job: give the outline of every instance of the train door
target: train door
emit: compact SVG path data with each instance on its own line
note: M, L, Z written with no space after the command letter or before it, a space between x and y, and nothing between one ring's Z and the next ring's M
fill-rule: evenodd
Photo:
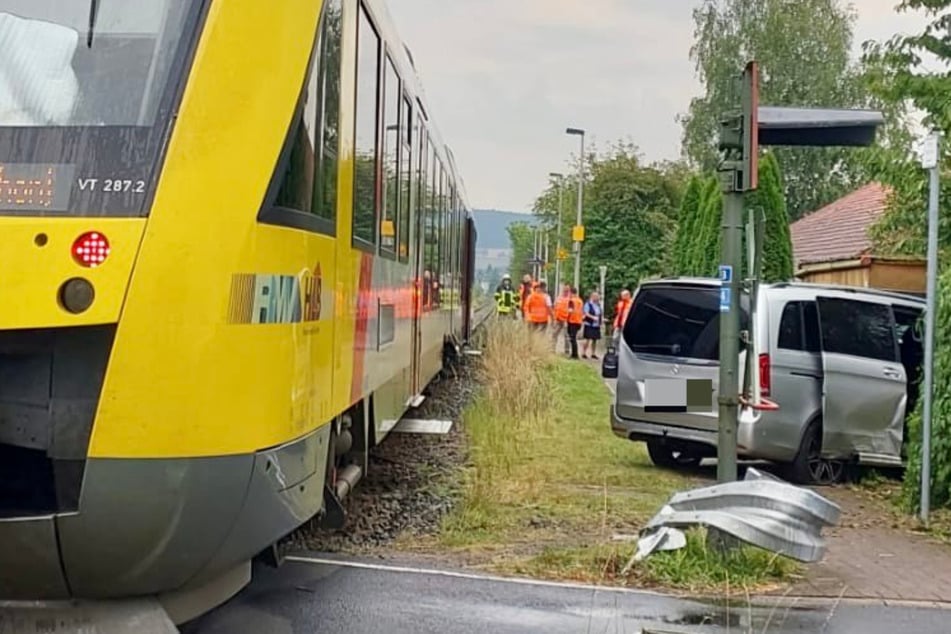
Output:
M412 252L413 298L411 337L412 344L411 359L411 380L413 395L419 395L422 389L420 366L422 351L422 331L421 322L424 313L423 300L424 294L423 289L424 252L425 238L424 233L425 227L426 157L427 153L426 136L421 116L417 114L416 121L417 132L415 139L417 148L416 157L415 195L411 204L415 210L414 219Z
M464 213L464 217L463 264L462 287L461 299L462 303L463 336L466 343L470 340L472 332L473 302L472 295L474 280L474 269L475 247L477 236L473 219Z

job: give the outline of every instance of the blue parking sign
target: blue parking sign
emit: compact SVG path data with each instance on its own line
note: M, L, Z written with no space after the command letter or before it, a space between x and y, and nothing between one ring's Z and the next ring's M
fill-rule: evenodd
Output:
M720 290L720 312L730 312L731 298L731 287L722 287Z
M719 278L721 282L728 283L732 281L732 275L733 271L732 266L726 265L719 265Z

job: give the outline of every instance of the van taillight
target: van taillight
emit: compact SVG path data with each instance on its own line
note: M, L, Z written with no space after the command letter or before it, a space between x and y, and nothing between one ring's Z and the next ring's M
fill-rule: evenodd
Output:
M769 396L770 394L771 383L770 368L770 358L768 354L760 354L758 359L759 361L759 374L760 392L762 396Z

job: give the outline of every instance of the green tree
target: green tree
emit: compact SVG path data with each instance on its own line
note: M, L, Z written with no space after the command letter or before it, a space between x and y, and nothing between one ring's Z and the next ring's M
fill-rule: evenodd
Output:
M670 268L670 273L678 275L689 275L691 270L690 261L690 250L697 227L700 214L704 181L698 176L692 176L688 183L680 207L676 236L672 250L672 264Z
M765 218L763 245L763 280L767 282L789 281L794 274L791 238L789 227L789 221L782 189L782 178L779 163L774 153L769 152L760 158L759 166L758 189L750 197L745 208L763 211Z
M866 43L864 61L876 71L873 76L873 90L901 112L912 106L925 114L924 125L941 131L945 140L951 133L951 71L951 41L948 37L948 26L951 21L951 0L905 0L898 5L898 11L923 11L930 21L920 35L898 36L884 43ZM951 186L942 186L939 235L942 253L935 321L934 394L932 424L932 465L931 488L933 505L951 507L951 326L951 267L946 266L951 237ZM879 224L869 231L879 252L922 256L925 252L927 225L925 216L927 190L926 175L900 147L891 147L877 154L877 177L892 188L888 209ZM910 511L920 505L921 451L921 398L908 423L907 468L904 483L905 500ZM942 151L942 163L948 166L951 155L946 139Z
M524 275L532 273L532 267L529 261L534 253L534 229L533 224L526 222L513 222L506 228L509 236L512 252L509 268L509 272L513 279Z
M586 157L586 177L583 214L586 234L582 249L581 285L583 293L596 289L599 282L599 266L607 266L606 291L610 298L623 287L633 287L643 278L662 273L668 263L677 223L678 209L689 172L682 162L646 165L642 163L635 145L619 142L601 155L593 150ZM569 175L565 181L562 212L562 244L570 250L570 232L575 222L577 181ZM552 182L539 196L534 205L536 218L547 227L554 227L557 221L558 195L557 183ZM571 281L573 263L570 259L563 263L563 279Z
M667 252L672 247L676 225L677 211L684 185L682 171L668 171L669 166L642 165L634 147L619 143L610 153L594 162L591 171L591 181L585 193L585 213L586 238L582 248L582 292L597 289L600 265L607 265L606 290L608 297L614 297L623 287L634 288L642 279L662 272Z
M715 264L719 257L719 248L723 198L718 180L714 177L708 177L703 181L697 222L692 243L689 247L687 275L696 276L710 276L715 274Z
M856 16L851 8L836 0L705 0L694 11L694 43L690 55L705 90L703 95L693 100L683 120L683 153L704 172L715 170L718 160L716 142L720 117L736 107L735 79L747 60L757 59L761 69L760 94L763 103L782 105L860 107L870 103L860 66L850 60L853 28ZM846 149L780 148L776 151L785 170L785 192L790 216L793 220L839 197L866 179L861 152Z

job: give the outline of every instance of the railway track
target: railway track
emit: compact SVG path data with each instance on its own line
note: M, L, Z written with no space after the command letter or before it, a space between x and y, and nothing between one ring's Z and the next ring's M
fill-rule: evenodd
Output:
M472 330L474 332L484 325L495 312L495 303L490 300L487 300L473 311L473 323Z

